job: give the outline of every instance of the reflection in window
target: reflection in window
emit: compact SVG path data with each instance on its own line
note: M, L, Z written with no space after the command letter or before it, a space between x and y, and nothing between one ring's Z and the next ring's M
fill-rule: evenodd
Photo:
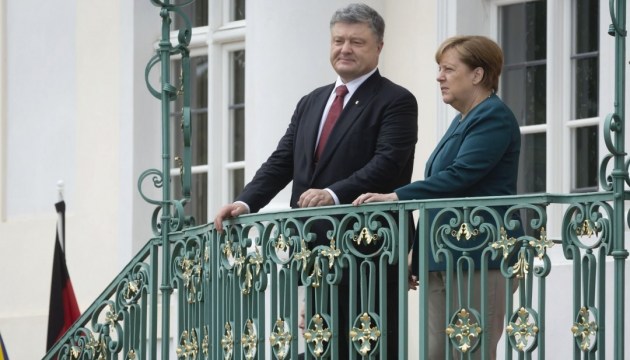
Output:
M230 21L234 21L243 20L246 18L245 15L245 0L230 0L231 7L230 16Z

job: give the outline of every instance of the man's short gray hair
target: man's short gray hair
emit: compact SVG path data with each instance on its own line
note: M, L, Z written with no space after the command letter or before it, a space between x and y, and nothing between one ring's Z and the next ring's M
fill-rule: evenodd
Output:
M331 29L338 22L351 24L360 23L364 23L368 24L381 43L384 37L385 22L379 13L369 6L361 3L354 3L342 8L338 9L333 15L330 22Z

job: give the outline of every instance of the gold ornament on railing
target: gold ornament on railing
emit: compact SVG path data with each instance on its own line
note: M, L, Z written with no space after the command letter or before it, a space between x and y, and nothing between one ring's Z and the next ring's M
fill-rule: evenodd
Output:
M596 321L590 321L590 314L589 310L585 307L581 307L578 317L578 321L572 326L571 330L574 337L578 340L580 349L584 352L588 351L592 346L591 340L591 336L595 339L593 345L596 339L598 328Z
M324 320L319 314L315 314L312 319L311 323L313 326L313 328L309 327L310 328L304 330L304 334L303 335L307 343L312 343L314 347L313 352L315 357L319 358L323 355L324 351L324 342L328 343L332 337L332 333L329 328L324 328Z
M520 252L518 260L513 266L513 273L516 273L516 277L519 279L523 279L529 271L529 264L527 260L524 252Z
M319 261L317 259L314 263L313 270L311 274L308 278L311 279L311 286L315 288L319 287L320 285L320 281L322 277L322 273Z
M472 227L466 223L462 223L457 231L455 230L452 231L451 234L454 237L459 241L463 239L465 240L469 240L473 237L478 235L479 233L478 229L473 229L471 232L470 228Z
M458 349L465 354L472 346L472 338L478 338L482 331L482 329L478 323L471 323L470 314L466 309L462 308L456 315L457 319L455 324L451 324L447 327L446 332L450 339L453 339Z
M180 346L176 347L176 352L177 358L188 358L195 359L199 349L196 331L193 329L189 332L186 330L183 331L180 337Z
M245 329L241 338L241 342L245 359L250 360L255 358L257 350L257 343L258 341L257 332L252 320L248 319L245 325Z
M228 258L232 257L232 242L231 240L227 240L225 244L222 245L222 251L225 257Z
M134 349L130 349L127 354L127 359L131 360L135 360L136 358L136 353ZM102 359L104 360L105 358L106 357L101 357L99 356L98 360Z
M360 318L361 324L361 328L353 327L349 333L351 341L360 343L359 353L363 356L367 356L370 352L372 350L371 345L371 341L378 341L381 335L381 331L376 327L372 327L372 320L371 316L367 313L363 313Z
M502 249L503 259L507 259L513 248L517 240L513 237L508 237L507 233L504 227L500 227L500 236L499 240L491 243L491 247L495 249Z
M189 259L182 259L180 262L180 267L182 270L182 277L184 282L184 286L188 293L188 303L191 304L196 301L196 296L197 290L194 279L195 276L200 277L201 273L201 266L197 260Z
M231 326L229 322L226 322L224 328L225 326L225 331L220 343L223 350L224 360L228 360L232 359L233 353L234 344L234 340Z
M551 248L554 244L551 240L548 239L544 227L541 227L540 239L532 240L528 243L536 250L538 259L542 259L545 256L547 249Z
M529 338L534 338L537 336L539 329L536 323L529 321L530 313L525 308L521 307L518 311L516 320L510 322L506 328L507 335L513 337L516 343L516 348L521 352L528 348Z
M363 242L368 245L372 243L372 242L376 242L379 238L378 234L373 234L365 227L360 231L359 235L355 235L352 240L357 243L359 246Z
M137 293L139 289L138 281L129 281L127 285L127 287L126 291L124 295L125 299L129 300L134 297Z
M240 276L243 267L245 263L246 257L242 256L241 247L237 248L236 256L234 258L234 267L236 270L237 276Z
M333 238L332 237L330 247L326 247L319 252L324 256L328 258L328 263L330 269L334 266L335 259L341 255L341 251L335 247L335 239Z
M118 321L119 317L113 305L109 303L108 307L109 309L105 314L105 322L110 325L110 329L111 327L112 331L115 325Z
M291 334L285 321L279 318L277 319L274 327L270 335L270 345L274 348L274 352L276 356L279 360L283 360L287 356L291 340L293 339Z
M286 251L288 248L288 242L287 242L282 234L280 234L275 242L275 247L276 251Z
M208 326L204 326L204 337L202 343L202 353L203 353L205 358L207 359L209 354L209 339Z
M597 229L593 228L589 220L587 219L585 220L584 220L581 226L577 227L576 232L577 236L586 236L590 237L594 235L597 236L598 234Z
M304 270L307 268L309 257L310 259L311 252L308 248L304 239L302 239L301 242L300 252L295 253L294 255L294 259L295 259L302 262L301 263L302 270Z

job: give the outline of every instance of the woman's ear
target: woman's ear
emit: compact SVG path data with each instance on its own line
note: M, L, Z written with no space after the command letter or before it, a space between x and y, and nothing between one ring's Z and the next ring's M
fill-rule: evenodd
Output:
M473 70L473 84L475 85L479 85L483 79L485 73L483 68L482 67L478 67Z

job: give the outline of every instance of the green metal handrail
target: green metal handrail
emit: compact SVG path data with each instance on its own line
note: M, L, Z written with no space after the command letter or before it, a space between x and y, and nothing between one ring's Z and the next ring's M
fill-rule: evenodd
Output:
M483 253L480 265L482 280L479 288L470 287L460 297L465 305L456 309L450 299L445 302L450 315L444 320L446 354L456 351L465 355L475 351L486 357L489 351L484 332L488 302L484 292L488 258L499 259L506 284L519 283L516 295L506 290L505 359L546 357L546 281L554 274L549 254L560 250L573 269L573 283L565 301L572 304L573 322L565 325L573 334L573 358L606 358L606 259L614 259L613 335L614 359L624 359L625 264L628 254L624 240L626 225L624 203L630 196L623 188L630 183L624 143L625 83L625 1L610 0L611 19L610 34L615 36L615 111L604 119L604 139L609 153L600 164L599 181L604 191L584 194L538 194L502 197L446 199L369 204L360 207L338 206L252 214L228 221L222 234L216 232L212 223L193 227L194 220L183 213L190 199L191 149L189 45L192 25L180 9L192 1L172 5L169 1L150 0L161 9L162 37L156 55L150 60L144 73L150 93L162 102L162 170L149 169L139 177L138 188L143 199L156 206L151 220L155 237L149 241L46 355L43 359L93 359L114 358L137 359L232 359L295 358L301 341L306 349L306 358L387 358L388 350L384 335L390 319L384 309L386 301L396 301L400 311L397 345L401 358L408 358L409 321L419 324L418 341L421 359L428 359L427 300L428 258L447 263L447 288L469 281L465 265L473 266L476 260L469 256L470 238ZM410 305L404 285L394 297L384 291L385 271L396 271L399 284L406 284L410 213L415 215L420 246L420 294L418 303ZM182 96L182 127L184 142L182 157L177 157L181 172L183 199L171 200L169 172L173 162L170 152L170 103ZM338 306L331 306L341 291L349 292L349 310L355 317L348 334L338 334ZM553 241L547 237L547 208L562 208L561 240ZM328 246L309 247L314 238L312 227L316 221L329 224ZM304 287L307 325L302 337L298 336L298 285ZM182 71L175 85L171 83L170 60L172 55L182 56ZM142 186L147 179L163 191L161 201L144 195ZM170 42L171 14L183 19L176 46ZM148 82L152 68L159 64L161 68L161 84L158 90ZM338 354L338 344L347 335L353 345L351 354ZM408 319L409 306L418 306L418 319ZM480 297L480 308L474 308L467 298ZM452 251L464 252L457 262L452 257ZM511 214L527 214L520 220ZM171 333L171 319L177 330Z

